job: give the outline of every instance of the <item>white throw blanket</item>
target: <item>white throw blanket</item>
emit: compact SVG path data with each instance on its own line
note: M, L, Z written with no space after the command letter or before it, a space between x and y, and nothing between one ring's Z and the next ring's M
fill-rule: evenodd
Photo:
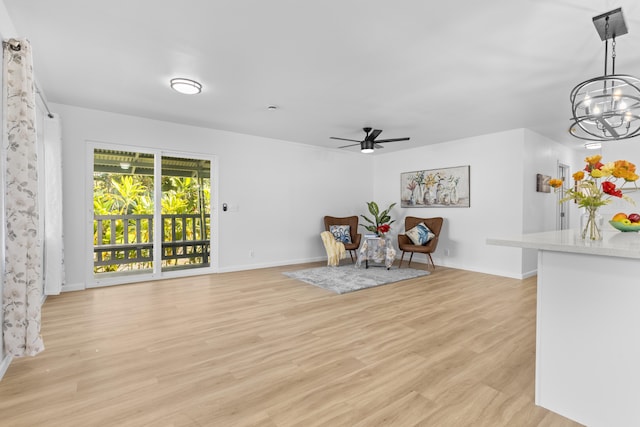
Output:
M340 264L340 259L344 259L346 256L346 252L344 244L341 242L337 241L332 233L328 231L323 231L321 235L327 254L328 259L327 264L329 266L336 266Z

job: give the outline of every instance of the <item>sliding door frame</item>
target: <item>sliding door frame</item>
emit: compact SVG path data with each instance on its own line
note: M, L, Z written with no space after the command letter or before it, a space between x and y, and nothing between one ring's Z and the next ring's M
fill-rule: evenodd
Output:
M85 288L91 288L179 277L185 277L215 273L219 272L219 249L218 245L219 227L219 212L217 212L219 187L218 178L218 156L198 153L157 149L140 146L123 145L94 141L87 141L85 177L86 199L85 218ZM94 274L94 263L93 222L94 218L93 195L94 149L135 152L154 155L154 214L153 271L149 273L107 277L101 278ZM162 271L162 231L161 205L160 201L162 196L161 179L161 165L163 156L187 158L210 161L210 225L209 230L210 266L204 267L180 270Z

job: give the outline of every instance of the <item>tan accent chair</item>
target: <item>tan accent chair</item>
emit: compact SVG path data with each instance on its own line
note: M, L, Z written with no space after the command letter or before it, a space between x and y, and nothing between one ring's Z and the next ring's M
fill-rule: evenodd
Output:
M361 238L361 234L358 233L358 216L340 217L324 216L325 231L330 231L330 226L335 225L349 225L350 227L351 244L344 244L345 250L349 252L352 262L356 263L355 262L354 255L355 252L357 257L357 251L360 245Z
M404 234L398 234L398 245L400 250L402 250L402 254L399 265L400 268L406 251L411 253L408 265L410 265L414 253L423 253L427 255L428 259L435 270L435 265L431 256L431 253L435 252L438 242L440 233L443 223L443 218L439 217L431 218L422 218L407 216L405 219L405 232L421 222L423 222L436 236L425 245L416 245Z

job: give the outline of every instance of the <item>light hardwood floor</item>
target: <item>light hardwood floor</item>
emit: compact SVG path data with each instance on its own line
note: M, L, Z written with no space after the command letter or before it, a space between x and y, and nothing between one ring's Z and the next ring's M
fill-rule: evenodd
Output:
M496 426L577 426L567 419L534 405L535 316L536 278L522 281L440 267L428 276L339 296L285 276L281 272L322 265L318 263L143 283L68 293L48 298L43 309L43 333L46 350L35 358L15 359L0 384L0 425L5 426ZM412 267L427 268L415 262Z

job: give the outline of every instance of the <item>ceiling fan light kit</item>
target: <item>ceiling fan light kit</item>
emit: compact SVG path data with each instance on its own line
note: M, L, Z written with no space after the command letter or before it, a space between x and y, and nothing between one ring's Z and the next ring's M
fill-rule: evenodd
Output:
M362 141L361 144L361 152L366 154L375 152L374 151L374 145L372 141Z
M628 33L621 7L593 18L593 22L600 37L605 43L604 75L587 80L579 84L571 91L570 98L572 106L572 123L569 129L570 134L577 138L589 141L607 141L627 139L638 135L640 131L640 79L629 75L616 74L615 68L616 52L616 38ZM611 60L612 68L612 73L607 75L608 63L608 50L610 38L612 46Z
M381 144L383 143L401 141L405 141L410 139L409 137L399 138L380 140L375 140L380 134L383 131L379 129L372 130L370 127L364 127L363 130L366 134L364 140L360 141L350 139L335 137L329 137L332 139L355 142L356 143L339 147L337 148L345 148L360 145L361 149L361 153L369 154L374 152L374 148L375 149L385 148Z

